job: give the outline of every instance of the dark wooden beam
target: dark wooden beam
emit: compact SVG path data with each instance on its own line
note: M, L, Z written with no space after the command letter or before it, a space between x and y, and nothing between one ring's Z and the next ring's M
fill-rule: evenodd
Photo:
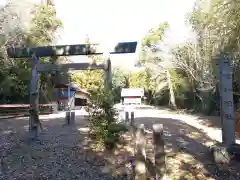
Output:
M80 44L76 45L68 45L50 46L34 47L12 48L8 48L7 51L9 57L12 58L24 58L31 57L33 54L37 57L61 56L65 56L84 55L100 55L104 53L99 44L90 44L92 45L86 44ZM135 53L137 44L137 42L121 42L116 45L113 52L110 52L110 54L134 53Z
M70 64L58 64L60 65L52 64L39 64L37 67L37 71L40 72L48 72L55 71L59 71L63 72L61 71L75 70L79 70L96 69L105 69L106 67L106 65L102 63L103 64L99 64L83 63L72 63Z
M137 45L137 42L121 42L119 43L115 46L114 51L110 52L110 54L116 54L131 53L135 53Z

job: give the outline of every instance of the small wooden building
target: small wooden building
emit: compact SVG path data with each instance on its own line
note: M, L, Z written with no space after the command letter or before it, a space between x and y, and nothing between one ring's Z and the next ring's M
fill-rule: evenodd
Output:
M75 106L85 106L89 97L90 94L85 90L79 87L75 84L74 83L71 83L67 84L56 84L54 88L58 103L59 107L58 109L61 110L65 110L69 107L69 103L71 109L75 109Z
M138 105L142 104L142 99L144 96L144 89L142 88L122 88L121 94L122 104L133 104Z

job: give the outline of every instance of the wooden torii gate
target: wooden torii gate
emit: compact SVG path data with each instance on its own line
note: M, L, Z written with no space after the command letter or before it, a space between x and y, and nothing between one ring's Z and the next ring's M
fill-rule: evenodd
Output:
M58 65L54 64L40 64L40 57L50 57L63 56L86 55L101 55L104 53L101 49L100 44L78 44L76 45L68 45L50 46L34 47L32 48L28 47L20 48L8 48L7 51L9 58L27 58L32 57L32 76L30 88L30 110L29 127L29 131L32 131L38 129L37 125L41 125L39 118L39 101L38 72L48 72L59 71L59 72L71 70L101 69L105 71L105 87L111 87L112 80L111 61L109 57L105 62L100 64L94 63L78 63L62 64ZM119 42L115 47L113 51L108 53L112 54L135 53L137 44L137 42Z

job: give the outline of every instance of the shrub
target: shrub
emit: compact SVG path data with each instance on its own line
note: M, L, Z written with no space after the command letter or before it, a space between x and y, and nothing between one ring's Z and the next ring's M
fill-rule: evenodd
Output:
M97 141L100 146L105 145L112 148L116 146L117 143L119 143L121 133L127 131L127 129L125 125L117 123L117 119L118 115L117 111L113 108L114 102L114 97L112 92L108 90L104 89L101 89L95 92L92 92L90 99L87 105L87 110L89 114L89 120L90 134L97 139Z

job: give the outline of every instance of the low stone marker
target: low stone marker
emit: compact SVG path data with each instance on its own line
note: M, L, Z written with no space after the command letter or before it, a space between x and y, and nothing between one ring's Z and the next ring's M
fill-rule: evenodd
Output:
M71 125L75 123L75 111L66 111L66 115L65 118L66 124Z
M128 125L132 124L131 121L134 121L134 117L135 119L134 115L134 111L130 110L131 111L128 110L126 111L125 112L125 123L130 124Z
M166 169L165 154L164 147L163 130L163 125L161 124L153 124L153 139L154 153L155 167L157 172L156 173L156 179L159 180L166 179Z
M131 119L129 124L130 126L130 130L133 140L135 137L136 129L134 116L134 112L131 112Z
M132 162L131 160L133 171L133 177L131 177L135 180L146 180L151 177L155 179L156 180L166 180L166 158L164 146L165 145L164 141L163 126L162 124L153 124L152 129L153 135L152 133L153 144L152 144L154 151L154 162L151 161L151 158L148 158L146 152L146 144L147 138L145 137L147 130L145 130L145 128L144 124L141 124L141 125L137 127L135 123L134 114L134 112L131 112L131 117L129 125L129 131L130 131L132 135L132 139L135 145L134 150L134 157ZM129 112L125 112L126 118L127 119L129 119Z
M135 149L135 153L134 170L134 179L139 180L146 180L147 178L147 168L145 163L146 159L146 150L145 152L146 144L145 132L144 124L141 124L137 129L136 134Z
M130 120L133 121L134 121L134 112L132 110L131 115L131 116Z
M129 112L127 111L125 111L125 123L128 123L129 121Z
M70 116L70 124L75 124L75 111L71 111Z

